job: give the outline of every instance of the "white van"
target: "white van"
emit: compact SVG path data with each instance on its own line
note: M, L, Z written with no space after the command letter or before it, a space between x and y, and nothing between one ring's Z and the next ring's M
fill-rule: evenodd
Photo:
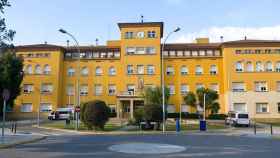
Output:
M48 118L50 120L63 120L70 119L72 114L73 114L73 108L59 108L55 111L53 111L49 113Z
M228 112L228 116L225 121L226 126L227 125L238 126L244 126L249 127L250 125L250 123L249 114L245 112L241 112L232 111Z

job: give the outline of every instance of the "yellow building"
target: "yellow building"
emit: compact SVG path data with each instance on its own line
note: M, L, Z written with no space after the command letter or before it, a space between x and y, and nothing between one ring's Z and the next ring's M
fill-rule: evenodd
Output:
M81 46L80 65L78 61L79 55L77 49L73 46L68 47L45 44L17 46L16 53L24 58L24 67L25 75L22 85L22 94L18 97L12 114L23 117L36 117L39 109L43 112L54 110L59 107L72 107L77 103L76 96L77 77L80 77L80 90L81 102L97 99L103 100L110 106L112 110L117 112L117 117L133 118L133 111L140 106L143 106L143 99L141 93L145 87L160 86L161 41L163 36L163 22L145 22L143 23L118 23L122 39L114 41L108 41L106 46ZM162 52L164 56L165 85L170 89L171 97L167 107L168 112L195 112L195 109L190 109L183 101L183 96L189 91L195 91L200 87L206 87L217 91L219 95L219 102L221 106L220 113L226 113L230 110L244 111L249 112L250 116L256 118L280 118L280 41L246 40L216 43L210 43L208 38L198 38L195 43L173 44L166 44Z

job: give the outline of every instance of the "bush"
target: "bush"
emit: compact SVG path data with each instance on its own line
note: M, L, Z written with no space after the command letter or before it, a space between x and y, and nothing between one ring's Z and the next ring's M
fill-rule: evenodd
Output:
M134 112L134 116L135 122L136 124L140 124L141 121L144 121L144 109L142 108L138 108L140 109L136 109Z
M217 120L225 120L227 116L228 115L222 114L210 114L208 117L208 119Z
M81 109L81 120L85 125L88 129L93 129L93 127L103 130L106 123L109 119L110 112L110 108L107 106L105 102L98 100L94 100L96 101L90 101L82 104Z
M115 112L110 112L109 115L110 119L111 118L117 117L117 113Z
M167 117L170 118L179 118L180 116L180 114L178 113L167 113Z
M162 122L162 107L160 105L154 104L147 104L145 105L144 106L144 119L147 121L149 121Z

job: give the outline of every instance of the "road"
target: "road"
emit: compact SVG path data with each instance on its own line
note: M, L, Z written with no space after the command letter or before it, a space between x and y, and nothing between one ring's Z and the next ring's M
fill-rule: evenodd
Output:
M158 135L68 135L51 135L46 139L36 143L21 145L8 149L0 149L0 158L62 158L113 158L143 158L141 157L150 158L155 157L166 158L170 157L174 158L193 157L222 158L229 157L236 158L273 158L278 157L280 154L279 145L280 147L280 140L275 140L267 138L259 138L241 137L220 135L208 134L201 134L192 134L178 135L174 134L164 135L156 134ZM108 150L111 145L133 143L150 143L178 145L186 148L186 150L178 153L160 154L127 154Z

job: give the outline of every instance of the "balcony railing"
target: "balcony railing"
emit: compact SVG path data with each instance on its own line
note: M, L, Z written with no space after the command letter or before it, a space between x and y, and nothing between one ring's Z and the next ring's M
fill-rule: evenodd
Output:
M118 93L117 96L120 97L141 97L142 96L142 92L140 91L122 91Z

